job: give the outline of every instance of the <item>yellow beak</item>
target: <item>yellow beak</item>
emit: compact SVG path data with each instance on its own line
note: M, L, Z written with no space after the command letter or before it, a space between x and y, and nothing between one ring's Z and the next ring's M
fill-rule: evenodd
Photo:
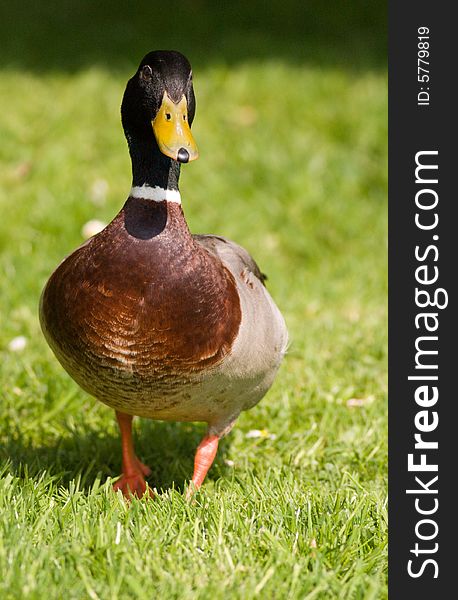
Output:
M185 163L197 159L199 155L196 144L192 136L190 127L188 121L187 102L184 94L177 105L171 100L165 91L162 102L158 112L152 123L154 134L160 150L165 155L177 161Z

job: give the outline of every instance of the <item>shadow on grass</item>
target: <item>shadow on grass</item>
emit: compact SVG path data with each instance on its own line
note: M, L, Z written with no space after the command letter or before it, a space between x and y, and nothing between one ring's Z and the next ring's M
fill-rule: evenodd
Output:
M86 429L84 434L77 432L61 438L53 444L37 446L27 442L18 434L8 440L0 449L0 459L9 461L11 465L9 471L17 476L39 477L44 471L57 477L56 484L67 488L77 477L81 476L81 489L88 491L93 485L97 478L101 477L102 482L108 477L117 477L121 472L121 450L120 437L92 429ZM140 459L151 467L152 473L148 480L150 487L163 491L173 488L181 493L192 476L195 451L205 431L205 427L189 424L156 422L144 420L135 432L135 448ZM220 443L217 456L207 478L215 480L222 476L227 470L224 461L229 445L229 439L225 438Z
M97 64L108 70L132 69L144 54L153 49L177 49L188 55L193 65L200 68L216 63L234 64L246 60L282 60L297 64L307 63L322 66L337 66L345 68L386 68L386 5L383 1L370 3L360 0L343 3L328 2L321 0L273 0L267 4L260 0L217 3L206 0L183 0L177 4L142 0L129 4L119 0L40 2L25 0L20 2L2 2L0 8L0 38L2 42L0 66L31 71L73 71Z

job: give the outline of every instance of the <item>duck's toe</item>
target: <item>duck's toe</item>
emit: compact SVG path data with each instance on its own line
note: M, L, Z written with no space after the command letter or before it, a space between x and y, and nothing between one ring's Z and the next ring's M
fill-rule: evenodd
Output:
M143 463L137 458L136 459L136 464L138 468L139 471L146 477L150 476L152 472L150 467L147 465Z
M140 470L134 473L121 475L120 479L113 485L114 492L121 490L124 496L128 499L134 496L140 498L144 496L147 491L149 496L154 496L152 491L146 484L144 473ZM142 465L143 468L150 471L146 465Z

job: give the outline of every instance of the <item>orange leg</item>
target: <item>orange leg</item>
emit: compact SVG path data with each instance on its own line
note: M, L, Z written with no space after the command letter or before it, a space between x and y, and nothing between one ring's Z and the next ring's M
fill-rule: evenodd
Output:
M146 487L145 476L151 475L151 469L140 461L136 455L134 449L132 435L132 424L133 416L117 411L116 416L120 428L122 449L122 468L123 472L119 480L114 484L113 489L116 491L120 489L125 497L129 498L132 494L141 497L145 493Z
M217 435L206 435L199 445L196 452L194 464L194 472L191 483L187 491L186 498L189 499L197 489L199 489L203 482L215 458L217 452L219 439Z

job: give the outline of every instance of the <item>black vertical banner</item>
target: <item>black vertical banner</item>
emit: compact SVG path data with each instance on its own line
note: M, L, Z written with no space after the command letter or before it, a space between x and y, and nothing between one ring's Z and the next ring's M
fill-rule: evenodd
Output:
M392 0L389 4L389 453L389 596L391 600L411 598L458 598L456 552L458 509L458 431L455 406L458 402L458 396L453 378L458 379L457 322L456 280L458 276L458 223L457 214L458 195L454 184L458 179L457 148L458 140L456 86L456 42L458 35L456 20L452 17L453 2L401 2Z

